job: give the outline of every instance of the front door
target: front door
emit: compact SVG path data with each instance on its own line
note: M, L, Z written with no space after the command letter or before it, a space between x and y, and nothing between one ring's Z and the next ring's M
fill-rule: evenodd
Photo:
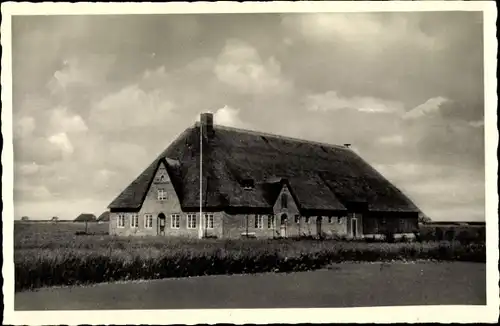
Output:
M162 213L161 212L158 216L157 222L158 228L158 234L160 235L164 235L165 233L166 222L166 218L164 214Z
M356 238L357 236L357 220L356 218L352 218L351 223L351 229L353 237Z
M286 237L286 226L287 216L286 214L282 214L281 216L280 223L280 237Z
M322 236L322 216L317 216L316 221L317 236L320 237Z

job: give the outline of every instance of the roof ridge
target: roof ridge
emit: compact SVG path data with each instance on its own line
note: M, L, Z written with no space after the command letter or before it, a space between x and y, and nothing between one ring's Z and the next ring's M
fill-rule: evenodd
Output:
M343 149L353 151L347 147L342 145L326 143L317 141L309 140L293 137L276 134L271 133L267 132L258 131L242 128L233 127L222 125L214 124L214 129L220 129L245 133L252 135L269 137L273 137L278 139L294 141L309 144L313 144L321 146L326 146L339 149ZM195 122L194 127L198 127L199 122Z

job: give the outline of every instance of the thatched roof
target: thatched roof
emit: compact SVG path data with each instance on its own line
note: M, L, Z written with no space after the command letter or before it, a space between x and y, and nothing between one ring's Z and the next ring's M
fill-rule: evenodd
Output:
M97 221L108 222L110 219L110 212L108 211L106 211L102 213L97 219Z
M373 211L419 212L418 208L398 189L353 151L345 146L330 145L251 131L214 125L214 133L203 141L203 188L204 208L208 210L246 208L270 210L273 206L282 187L287 184L301 212L344 211L351 205L360 204ZM165 164L184 211L195 210L199 207L199 123L186 130L137 177L108 207L113 210L139 210L160 163ZM245 190L244 185L246 180L252 180L256 186L251 190Z
M94 214L85 213L81 213L74 221L75 222L92 222L96 221L96 218Z

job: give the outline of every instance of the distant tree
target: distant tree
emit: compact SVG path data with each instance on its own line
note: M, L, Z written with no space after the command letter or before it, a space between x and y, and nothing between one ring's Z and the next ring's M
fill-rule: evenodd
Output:
M427 224L433 221L426 215L422 213L422 214L419 215L418 222L420 224Z
M29 217L27 216L22 216L21 221L28 221L29 219Z
M88 222L96 222L96 218L94 214L82 213L73 221L76 222L85 222L85 233L87 233L88 227Z
M57 223L59 220L60 219L56 216L53 216L51 220L53 222Z

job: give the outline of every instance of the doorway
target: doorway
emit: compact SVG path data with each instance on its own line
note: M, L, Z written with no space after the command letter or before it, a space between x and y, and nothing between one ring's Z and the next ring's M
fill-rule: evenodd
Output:
M157 230L158 235L165 235L166 221L166 216L162 213L160 213L157 218L157 224L158 228Z
M316 225L317 235L318 237L322 237L322 216L317 216L316 221Z
M287 216L286 214L282 214L280 220L280 237L286 237L286 228Z
M355 239L358 236L357 231L357 220L356 218L352 218L351 221L351 227L352 235Z

